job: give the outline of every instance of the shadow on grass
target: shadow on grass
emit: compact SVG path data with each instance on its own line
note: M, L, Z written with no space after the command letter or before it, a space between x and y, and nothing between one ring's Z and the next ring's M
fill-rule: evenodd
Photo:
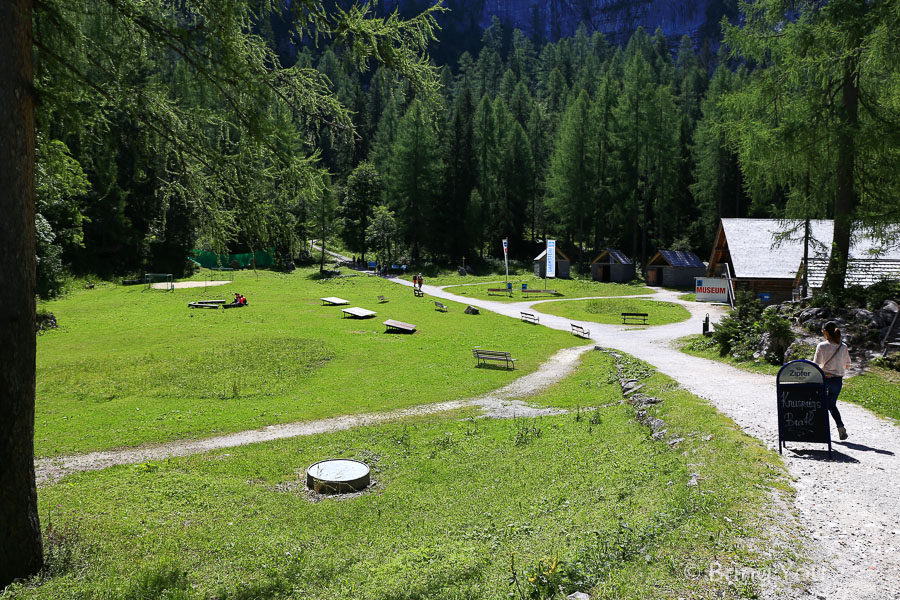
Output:
M483 363L475 366L475 368L481 369L496 370L501 370L505 371L514 370L514 368L505 366L500 364L491 364Z

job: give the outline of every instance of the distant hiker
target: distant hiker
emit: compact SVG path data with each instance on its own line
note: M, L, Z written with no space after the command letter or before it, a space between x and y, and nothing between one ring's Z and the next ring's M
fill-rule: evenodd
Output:
M817 345L813 361L825 372L825 389L827 405L837 427L840 439L845 440L848 436L836 403L842 388L843 377L851 364L849 351L846 345L842 343L841 331L833 321L828 321L823 328L823 334L826 341L822 342Z

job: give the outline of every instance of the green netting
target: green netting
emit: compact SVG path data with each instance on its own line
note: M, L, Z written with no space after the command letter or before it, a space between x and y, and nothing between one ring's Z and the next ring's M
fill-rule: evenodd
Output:
M225 268L233 268L236 260L237 268L246 268L251 266L251 261L255 259L256 267L267 267L273 265L272 249L268 249L251 253L225 254L220 255L210 252L195 250L191 251L189 258L203 267L212 269Z

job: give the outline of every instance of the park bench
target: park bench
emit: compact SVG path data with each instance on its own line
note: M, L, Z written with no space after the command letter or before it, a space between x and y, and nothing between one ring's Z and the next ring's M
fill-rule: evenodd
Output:
M572 323L571 325L572 333L577 336L584 338L590 337L590 331L586 329L579 325Z
M488 288L487 290L488 294L494 294L498 293L507 294L511 292L512 291L508 288Z
M448 311L448 307L442 303L438 301L434 301L435 309L442 312L446 312Z
M558 295L558 291L554 289L544 289L546 290L538 289L523 289L522 292L524 294L545 294Z
M539 324L539 317L533 313L525 312L520 312L522 322L529 322L535 324Z
M508 368L515 368L515 362L517 359L512 358L510 352L501 351L485 350L475 347L477 348L473 348L473 354L476 359L476 366L479 366L483 362L487 365L486 361L493 361L504 362Z
M414 333L416 329L416 325L389 319L382 323L387 327L387 332L410 333Z
M648 313L621 313L623 324L642 324L647 325ZM637 319L641 319L641 323L636 323Z
M415 297L424 297L424 293L423 291L419 289L414 287L413 289Z
M344 305L349 304L349 301L336 297L325 297L320 299L324 305L333 305L331 306L340 305Z
M343 316L346 317L348 316L356 318L368 318L376 315L376 312L358 307L354 307L350 308L342 309Z
M385 303L389 301L382 295L379 295L378 294L377 299L379 303Z

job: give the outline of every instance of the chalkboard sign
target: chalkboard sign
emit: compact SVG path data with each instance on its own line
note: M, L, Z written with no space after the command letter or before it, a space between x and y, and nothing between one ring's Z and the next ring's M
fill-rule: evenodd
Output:
M831 453L830 429L824 383L824 374L816 364L805 360L788 362L780 370L777 377L777 400L779 439L779 453L787 441L826 443L829 447L829 457Z

